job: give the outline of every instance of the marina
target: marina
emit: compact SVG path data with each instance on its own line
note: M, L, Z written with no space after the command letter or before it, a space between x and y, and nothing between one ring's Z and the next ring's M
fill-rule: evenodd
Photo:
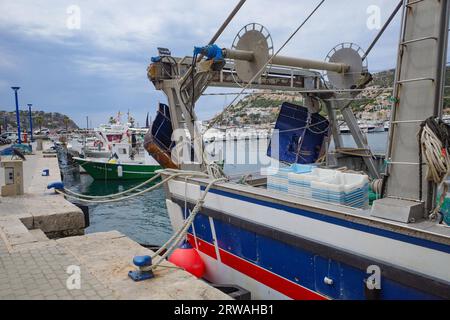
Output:
M308 58L308 51L286 54L284 48L296 41L295 36L329 5L326 0L319 0L297 24L285 42L279 43L265 25L250 21L230 37L228 28L251 1L239 0L211 38L189 44L189 52L181 51L170 37L161 42L168 46L173 42L173 51L156 43L148 64L139 66L147 78L147 90L158 96L146 118L134 118L129 108L126 121L119 110L92 125L88 118L101 115L90 109L83 129L64 114L39 112L34 117L30 103L25 118L18 101L24 89L13 87L16 121L10 121L12 113L5 112L0 143L0 300L253 300L257 301L282 300L450 300L450 105L448 99L448 44L450 0L400 1L363 46L337 38L324 59ZM394 31L399 38L395 40L394 70L374 72L369 62L381 39ZM225 107L203 111L211 97L225 97ZM218 111L205 119L203 112Z

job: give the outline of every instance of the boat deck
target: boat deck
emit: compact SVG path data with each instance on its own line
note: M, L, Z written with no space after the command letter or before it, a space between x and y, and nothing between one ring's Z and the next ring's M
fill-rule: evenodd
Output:
M439 225L432 221L424 220L414 223L409 224L392 221L371 216L370 209L366 210L356 209L335 204L331 204L327 203L289 195L279 192L270 191L260 186L258 187L230 182L216 185L213 189L237 195L240 197L248 198L305 210L340 219L382 229L437 242L450 246L450 227L443 225ZM191 181L206 187L210 180L193 178Z

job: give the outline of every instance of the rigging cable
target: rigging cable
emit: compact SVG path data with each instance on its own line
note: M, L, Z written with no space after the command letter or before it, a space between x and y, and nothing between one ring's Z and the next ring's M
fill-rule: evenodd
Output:
M319 4L315 8L299 26L289 37L276 53L271 57L268 60L264 65L253 77L248 83L245 87L243 87L241 91L233 100L223 111L222 114L229 109L233 107L234 104L238 99L253 83L261 74L278 54L281 52L292 39L309 20L314 14L323 4L326 0L321 0ZM211 128L217 121L220 116L211 121L207 126L207 130Z

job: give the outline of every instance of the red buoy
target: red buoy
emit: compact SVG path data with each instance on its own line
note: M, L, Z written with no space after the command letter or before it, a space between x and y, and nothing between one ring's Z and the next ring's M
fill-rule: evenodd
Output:
M198 278L200 278L204 275L205 271L205 265L202 259L197 250L192 247L186 240L183 244L172 253L168 260L175 265L185 270Z

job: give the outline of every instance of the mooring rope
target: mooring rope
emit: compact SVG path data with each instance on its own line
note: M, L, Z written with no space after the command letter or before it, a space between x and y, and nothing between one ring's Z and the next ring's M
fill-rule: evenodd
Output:
M207 166L207 173L203 172L178 170L174 169L166 169L158 173L158 175L129 190L117 194L103 197L112 197L125 194L151 182L164 174L168 174L170 176L155 185L151 187L131 195L126 196L119 198L114 198L102 200L88 199L84 199L78 196L86 196L72 192L72 194L68 194L61 190L54 190L58 193L75 200L90 203L108 203L126 200L143 194L152 191L166 183L178 177L184 177L186 178L185 182L187 186L187 179L195 177L208 178L215 179L208 183L208 184L202 195L194 207L189 217L185 217L185 221L179 230L172 235L169 240L152 255L152 259L159 257L159 259L145 270L153 270L159 267L179 244L182 238L186 236L188 230L204 203L207 195L212 187L218 183L223 182L228 180L219 166L213 164ZM165 253L161 255L162 251Z
M118 195L111 195L109 199L102 198L101 200L91 199L85 199L81 197L65 193L64 191L60 190L55 190L56 192L65 196L70 199L86 203L96 204L100 204L111 203L130 199L152 191L160 187L169 181L177 177L184 176L188 175L198 177L208 178L209 176L208 174L201 172L179 171L174 174L156 184L155 185L143 190L136 193L118 198L114 198ZM123 194L123 192L119 194Z
M213 180L209 183L202 195L194 207L190 215L185 221L181 228L157 251L153 254L152 259L160 256L158 260L151 266L151 270L156 269L172 252L179 244L181 240L185 237L189 228L192 224L196 216L202 207L205 201L207 195L212 187L219 182L223 182L227 180L226 178L221 178ZM160 255L165 249L166 251L161 257Z
M129 193L142 187L156 180L161 177L161 174L156 174L156 175L142 183L132 188L125 190L125 191L114 194L99 196L84 195L84 194L77 193L69 189L65 188L64 189L65 192L74 196L82 198L93 199L102 199L115 197Z

